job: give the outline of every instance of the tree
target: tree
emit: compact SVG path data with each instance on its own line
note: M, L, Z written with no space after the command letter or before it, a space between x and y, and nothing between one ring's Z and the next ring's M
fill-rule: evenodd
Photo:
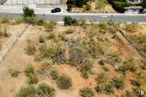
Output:
M83 6L85 0L76 0L76 6L81 7Z

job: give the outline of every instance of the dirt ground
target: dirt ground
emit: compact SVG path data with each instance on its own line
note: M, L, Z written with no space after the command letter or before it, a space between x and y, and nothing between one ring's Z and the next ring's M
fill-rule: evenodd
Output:
M8 74L8 69L11 68L16 69L22 72L23 72L27 64L33 64L34 67L37 68L40 66L40 63L36 62L32 56L29 56L25 53L24 48L26 47L26 43L28 39L35 41L37 41L39 40L39 36L44 34L45 31L43 27L37 26L32 26L30 25L23 35L9 52L5 58L0 65L0 97L13 97L14 93L19 90L21 86L25 86L26 84L27 77L23 74L25 73L20 73L18 77L16 78L11 77L9 73ZM63 65L57 65L56 68L59 73L63 73L68 75L71 77L73 84L72 88L69 90L62 90L58 89L56 83L49 77L47 77L40 79L39 83L45 82L52 86L56 89L56 97L80 97L79 94L79 90L84 87L89 87L94 88L96 83L95 82L95 75L91 75L90 74L89 79L85 80L84 78L80 76L80 72L76 70L76 68L70 66L65 64L61 64ZM116 52L117 52L122 55L125 59L129 59L129 55L125 48L119 43L118 42L113 40L113 43L109 49L111 49ZM9 32L19 31L22 29L23 25L23 24L20 25L12 26L12 28ZM112 96L111 96L103 94L99 94L95 96L98 97L114 97ZM109 73L109 76L114 75L115 75L115 71L111 70ZM95 71L100 71L100 68L96 67L97 70ZM58 31L62 31L64 29L58 29ZM131 86L127 84L129 89L130 89ZM128 74L131 76L134 76L132 75ZM63 27L58 27L61 28ZM118 96L118 91L117 94Z
M13 33L22 31L23 28L24 29L25 26L23 24L19 25L3 24L0 24L2 32L5 28L6 29L6 33L8 33L8 37L0 37L0 43L1 45L7 41L7 40ZM19 28L20 26L22 29Z

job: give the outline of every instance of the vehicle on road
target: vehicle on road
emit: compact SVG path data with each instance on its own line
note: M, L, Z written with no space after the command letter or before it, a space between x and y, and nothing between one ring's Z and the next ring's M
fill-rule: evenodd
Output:
M51 10L51 13L56 13L61 12L61 8L55 8Z

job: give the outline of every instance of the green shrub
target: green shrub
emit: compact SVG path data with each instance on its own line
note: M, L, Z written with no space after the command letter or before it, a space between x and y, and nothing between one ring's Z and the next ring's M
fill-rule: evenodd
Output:
M111 81L105 73L100 73L97 77L96 79L97 83L97 87L96 85L95 89L98 94L100 92L109 94L114 93L114 86L113 81Z
M121 57L120 59L119 55L115 54L110 53L112 54L108 54L105 60L105 61L113 66L118 63L121 63Z
M95 41L94 38L95 37L97 32L95 30L95 33L92 29L91 31L93 32L88 33L88 37L90 40L84 45L87 45L87 49L86 49L91 57L93 58L97 58L100 56L98 55L103 55L104 53L102 49L96 39Z
M17 18L13 24L17 25L24 22L22 18Z
M127 92L120 96L123 97L136 97L138 96L134 93L130 91L125 91Z
M139 86L138 87L142 84L137 80L130 80L130 83L135 86Z
M67 10L69 13L72 9L73 5L69 3L68 5L67 3Z
M145 75L141 73L137 73L136 76L136 78L132 80L130 80L131 84L137 87L141 87L141 86L145 85Z
M144 62L140 67L144 70L146 70L146 62Z
M23 87L18 91L14 97L36 97L36 95L37 89L33 86L29 85L31 86Z
M87 4L86 3L85 9L84 7L85 11L87 11L91 10L91 5Z
M6 16L4 16L0 18L0 22L3 23L10 23L10 21L8 17Z
M68 62L72 65L76 66L82 64L86 58L86 53L83 47L82 48L80 44L79 46L77 45L72 45L72 47L70 47L69 52L69 57Z
M57 80L59 78L59 74L56 70L52 70L50 73L51 77L53 80Z
M23 20L25 23L32 24L36 24L37 22L37 18L34 16L36 16L33 9L31 9L28 7L24 7L23 10Z
M44 26L46 22L42 19L38 19L36 23L36 25L43 26Z
M45 59L44 58L48 60L50 60L54 63L56 63L61 64L66 62L66 57L64 53L66 51L64 49L59 46L61 45L54 44L52 45L47 47L46 45L42 45L39 49L40 52L39 57L40 55L41 59Z
M8 71L12 77L17 77L19 75L20 71L13 69L9 69Z
M125 64L127 65L123 65L118 68L118 71L124 73L124 74L128 71L132 72L136 71L136 67L132 64Z
M45 24L45 27L48 32L53 31L53 30L57 23L54 21L50 21L50 22Z
M108 94L114 93L114 86L112 82L110 82L106 84L105 84L104 88L105 86L104 91Z
M83 78L87 79L89 75L89 74L91 71L92 65L92 61L88 59L86 59L82 64L80 67L80 71L82 75Z
M70 88L72 86L72 82L70 77L64 74L60 76L57 80L57 86L61 89L65 89L65 90Z
M64 24L65 26L72 25L78 25L78 21L75 19L69 16L65 16L64 19Z
M27 41L27 45L25 49L26 53L26 54L30 55L34 55L36 51L36 48L33 42L29 40Z
M54 97L55 93L55 89L44 83L42 84L41 84L38 86L37 93L39 96L37 97Z
M56 38L55 34L52 32L50 32L47 37L47 39L51 39L55 40Z
M7 29L6 28L2 29L0 26L0 37L8 37L10 35L7 33Z
M26 75L28 79L27 82L30 84L36 84L38 81L38 79L35 73L34 68L30 63L28 66L27 64L27 68L26 66L24 73L25 71L25 75Z
M80 90L80 95L83 97L94 97L95 96L94 91L90 88L86 87L88 88L84 88Z
M75 31L72 29L68 29L64 32L67 34L71 34Z
M44 83L40 84L39 84L38 88L37 86L29 85L25 87L21 87L19 91L16 93L14 97L54 97L55 95L55 89L52 87L51 87L48 85Z
M113 78L112 78L114 86L117 88L115 89L123 89L124 87L124 82L123 78L115 77Z
M99 93L99 92L109 94L114 93L114 86L112 82L111 81L107 81L107 83L102 83L98 84L95 88L96 92Z
M37 18L35 17L27 17L23 18L23 20L24 22L29 24L36 25L37 21Z
M29 8L30 7L24 7L23 10L23 16L24 18L29 17L34 17L35 15L34 10Z
M62 33L64 34L59 34L58 37L61 41L67 41L67 39L66 34Z
M32 74L32 73L28 75L27 78L28 78L27 82L30 84L34 84L38 83L38 79L36 75L37 74Z
M40 43L44 43L45 42L45 38L43 36L39 36L39 41Z
M146 51L146 45L144 45L143 50L145 53Z
M28 64L25 68L25 71L24 71L27 76L30 74L34 74L35 73L34 70L34 66L33 68L32 64Z
M108 74L102 73L101 73L97 76L96 80L98 84L106 83L109 79L107 75Z

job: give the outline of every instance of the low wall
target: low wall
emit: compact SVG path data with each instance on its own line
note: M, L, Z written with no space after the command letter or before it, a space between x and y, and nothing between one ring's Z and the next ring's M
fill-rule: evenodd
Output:
M26 25L26 26L23 31L19 32L17 32L11 35L7 41L3 44L0 52L0 64L4 58L9 51L14 45L17 41L19 39L29 26L30 25Z

